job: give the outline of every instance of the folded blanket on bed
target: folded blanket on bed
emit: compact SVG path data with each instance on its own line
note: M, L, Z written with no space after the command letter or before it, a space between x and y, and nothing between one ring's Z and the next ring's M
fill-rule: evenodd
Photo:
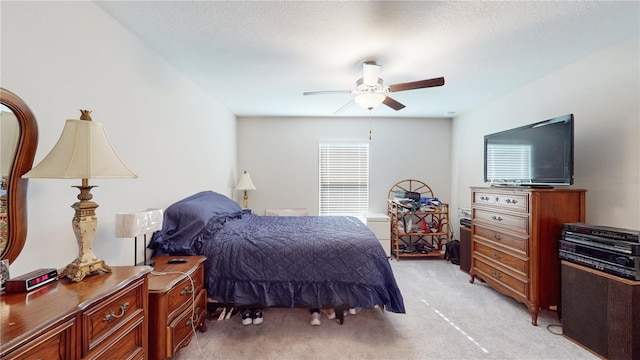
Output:
M154 249L153 256L164 255L198 255L195 245L203 230L209 222L217 222L221 226L227 219L240 217L246 210L242 210L236 202L223 195L210 191L203 191L190 196L171 205L165 210L162 230L154 234L148 248Z

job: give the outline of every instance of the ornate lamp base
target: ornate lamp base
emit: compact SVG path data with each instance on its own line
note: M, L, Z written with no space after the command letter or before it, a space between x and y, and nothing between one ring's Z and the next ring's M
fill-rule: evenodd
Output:
M247 209L248 207L248 195L247 190L244 190L243 201L243 205L244 207L242 208Z
M75 215L72 221L72 225L79 249L78 257L64 269L59 275L60 278L66 276L70 278L75 282L80 282L85 276L98 271L111 272L111 267L94 255L92 247L97 225L97 218L95 215L95 210L98 206L95 202L91 201L92 197L90 191L93 186L89 186L86 179L82 179L84 185L75 187L80 188L80 193L77 197L80 201L73 204L72 206L75 210Z
M111 272L111 267L102 260L97 260L91 263L86 263L76 264L77 260L75 261L66 266L66 267L59 275L60 278L65 277L69 277L72 281L77 282L83 281L84 277L98 271L107 272Z

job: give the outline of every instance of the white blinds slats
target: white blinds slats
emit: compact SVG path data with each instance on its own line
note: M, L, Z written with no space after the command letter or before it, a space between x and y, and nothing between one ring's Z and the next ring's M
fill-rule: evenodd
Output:
M487 175L489 179L509 180L520 179L531 179L531 147L527 145L497 144L490 144L487 148Z
M369 144L350 144L324 143L319 146L320 166L320 215L347 215L358 216L368 213L368 197L369 151Z

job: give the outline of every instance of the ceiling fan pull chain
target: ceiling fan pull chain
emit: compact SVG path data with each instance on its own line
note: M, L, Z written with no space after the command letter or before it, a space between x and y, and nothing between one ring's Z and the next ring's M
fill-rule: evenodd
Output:
M371 123L372 123L371 116L371 109L369 109L369 138L370 142L372 138L372 134Z

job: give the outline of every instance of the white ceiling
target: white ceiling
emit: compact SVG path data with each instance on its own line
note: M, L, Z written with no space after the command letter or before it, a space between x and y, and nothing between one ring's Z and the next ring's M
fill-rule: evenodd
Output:
M283 1L96 1L100 6L238 116L330 116L353 98L352 94L302 96L304 91L353 90L356 80L362 76L362 61L374 60L382 66L381 75L386 85L444 76L446 81L443 87L397 92L389 95L407 107L397 112L383 105L371 111L373 116L426 117L452 117L451 113L461 114L585 56L638 33L640 28L640 2L572 2L440 2L376 1L372 2L310 1L299 2ZM369 116L368 111L352 104L338 116ZM607 74L605 68L601 74L593 74L594 80Z

